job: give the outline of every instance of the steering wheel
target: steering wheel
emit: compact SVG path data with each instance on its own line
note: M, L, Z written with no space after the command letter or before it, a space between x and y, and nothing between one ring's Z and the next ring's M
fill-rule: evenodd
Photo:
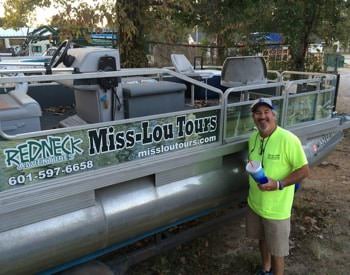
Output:
M57 49L50 60L49 67L54 68L58 66L64 59L67 54L68 49L72 48L71 47L71 42L68 40L64 40ZM57 58L57 62L56 60Z

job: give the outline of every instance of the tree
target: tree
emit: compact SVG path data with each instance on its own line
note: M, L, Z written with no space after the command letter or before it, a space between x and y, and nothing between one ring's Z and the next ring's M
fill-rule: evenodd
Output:
M196 26L205 33L210 40L214 40L218 48L218 64L222 64L225 55L224 50L234 46L243 36L253 32L278 32L283 34L286 42L290 47L294 69L300 70L304 69L305 57L311 36L315 34L323 38L330 46L334 41L341 40L347 45L350 38L345 25L350 25L349 12L349 3L345 0L312 0L308 1L300 0L179 0L108 0L94 1L94 6L90 6L85 3L78 4L73 0L5 0L5 26L18 27L26 25L33 10L39 6L59 5L64 8L64 12L59 14L53 18L52 23L62 30L61 35L67 37L81 36L101 25L117 32L122 63L123 67L132 67L147 66L147 41L152 40L168 42L182 42L190 31Z
M257 5L255 16L258 20L252 26L259 30L268 31L279 32L283 34L285 41L290 47L292 58L292 69L299 70L304 70L304 66L306 54L312 33L329 41L333 41L339 39L341 33L346 30L341 31L340 24L345 11L344 8L348 5L346 0L311 0L307 1L301 0L274 0L272 1L263 1L264 5Z
M84 38L86 41L90 41L90 32L95 29L102 20L102 16L98 8L98 4L95 8L91 6L84 2L74 4L73 0L69 1L65 0L55 1L54 5L58 5L62 11L58 14L54 15L51 20L50 25L54 26L58 28L61 40L67 39L71 40Z
M336 30L337 28L337 33L338 33L335 39L337 38L340 41L341 45L346 52L349 48L350 42L350 32L348 31L350 28L350 8L347 6L341 13L341 18L337 25Z
M116 24L118 31L118 41L121 57L121 62L124 67L136 67L138 66L143 67L147 67L147 60L144 47L145 43L144 28L145 27L143 19L146 15L147 8L149 5L149 1L135 0L122 0L120 1L116 1L115 5L116 17Z
M173 19L180 16L182 11L191 7L186 0L115 0L117 1L107 0L95 1L93 7L83 3L77 3L73 0L30 0L26 1L18 0L7 0L5 3L5 19L8 27L19 27L27 24L34 9L39 6L48 6L53 5L63 7L64 12L61 12L52 18L51 24L60 29L60 34L63 39L84 36L94 29L99 25L104 25L110 29L118 32L118 39L122 62L122 66L127 67L142 67L147 66L146 49L146 39L167 40L175 40L178 35L184 36L185 27Z
M177 20L186 9L190 9L191 7L186 0L175 1L175 0L123 0L115 2L116 20L116 24L119 36L119 48L121 53L122 63L125 67L144 67L148 65L146 54L147 40L161 40L165 42L170 41L174 41L184 36L184 32L180 30L186 30L181 20Z
M315 31L321 19L322 10L326 2L322 0L312 0L308 1L298 0L292 2L289 0L280 0L276 1L275 12L272 18L272 23L279 27L279 31L282 32L287 42L290 46L294 69L299 70L304 70L305 57L308 47L310 35Z
M349 34L350 20L349 15L350 3L347 1L338 1L334 0L332 1L327 1L327 5L323 12L323 19L317 30L318 35L323 38L327 46L331 49L335 41L340 41L343 46L347 47L349 42Z
M51 4L51 0L28 0L24 1L20 0L5 0L4 3L4 7L5 15L3 19L3 27L8 28L12 27L13 28L25 27L30 20L33 12L35 8L39 6L42 7L47 7Z
M234 46L238 42L245 32L245 27L250 19L245 17L246 9L252 3L249 1L237 0L233 1L227 0L193 0L191 3L193 7L191 11L186 18L187 22L198 26L206 35L215 39L218 50L218 60L217 58L218 65L221 65L225 56L224 49Z

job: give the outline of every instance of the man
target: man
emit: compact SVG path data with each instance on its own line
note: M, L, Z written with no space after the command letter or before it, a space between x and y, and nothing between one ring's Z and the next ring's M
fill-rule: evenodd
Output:
M266 184L258 184L250 175L249 180L248 211L246 221L247 236L259 240L259 246L263 265L259 274L269 274L280 275L284 273L284 257L289 254L289 242L291 210L294 196L294 184L298 183L309 175L309 170L307 160L300 141L293 133L278 126L275 112L271 100L267 98L260 98L251 105L252 116L258 131L251 136L249 140L249 160L256 160L261 162L263 168L268 181Z

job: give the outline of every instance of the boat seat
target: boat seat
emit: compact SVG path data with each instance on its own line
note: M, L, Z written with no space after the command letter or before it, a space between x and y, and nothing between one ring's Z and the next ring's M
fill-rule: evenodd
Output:
M236 87L248 85L260 84L264 84L268 83L267 75L267 71L266 64L263 57L254 56L252 57L230 57L225 60L223 65L221 81L221 85L228 88L232 87Z
M186 57L185 55L181 54L171 54L171 60L176 72L187 75L188 76L199 76L199 74L195 73L195 71L192 65Z
M41 109L37 101L27 95L28 85L27 83L17 83L15 89L5 94L0 94L0 116L1 130L8 134L12 135L17 134L36 131L40 131L41 129L40 125Z
M176 72L180 73L193 78L197 78L199 80L205 80L214 76L214 74L212 70L195 70L185 55L181 54L171 54L171 60Z
M146 82L127 84L123 84L123 93L125 112L125 118L130 118L165 113L179 111L185 109L185 97L186 85L167 81L160 81L156 82Z
M171 60L176 72L180 73L192 78L206 83L207 85L209 79L212 79L219 74L221 74L222 73L214 70L195 70L185 55L181 54L171 54ZM200 88L196 87L195 89L196 91L196 96L199 98L201 94L205 94L204 95L205 102L207 102L207 89L202 90L204 89ZM191 100L193 106L194 104L194 95L191 95ZM187 89L189 90L191 89L189 85L187 83Z

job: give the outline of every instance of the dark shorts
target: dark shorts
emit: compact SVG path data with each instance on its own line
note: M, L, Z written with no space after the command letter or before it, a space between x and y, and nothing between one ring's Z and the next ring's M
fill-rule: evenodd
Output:
M246 217L246 231L247 237L261 240L265 240L268 249L271 255L280 257L289 255L289 246L290 224L290 218L283 220L275 220L265 219L256 214L248 205L248 209Z

